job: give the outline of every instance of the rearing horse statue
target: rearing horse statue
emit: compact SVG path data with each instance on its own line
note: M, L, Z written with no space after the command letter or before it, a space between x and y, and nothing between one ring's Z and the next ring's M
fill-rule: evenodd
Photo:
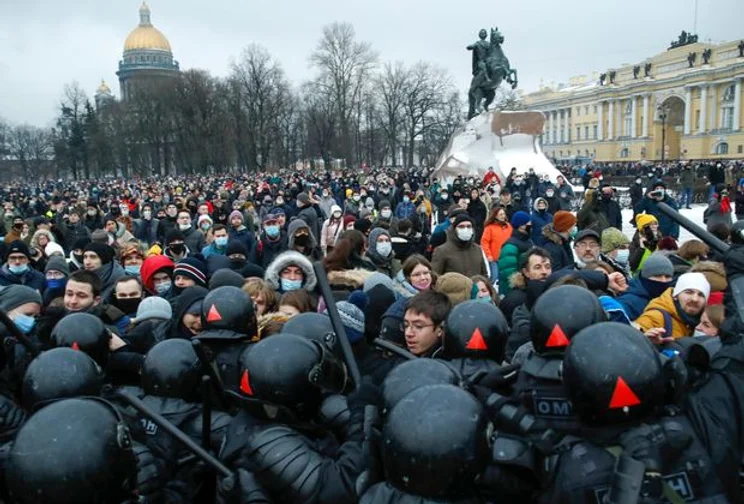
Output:
M517 85L517 73L516 69L511 68L501 46L504 41L504 37L496 28L492 28L489 42L485 41L486 31L482 29L479 34L480 40L466 48L473 51L473 76L469 93L469 107L468 120L483 111L487 111L495 96L496 90L503 80L510 84L513 90Z

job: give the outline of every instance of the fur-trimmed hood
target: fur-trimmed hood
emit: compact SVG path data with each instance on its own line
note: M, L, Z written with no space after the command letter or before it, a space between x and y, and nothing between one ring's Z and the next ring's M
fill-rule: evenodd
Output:
M354 289L358 289L363 287L366 280L368 278L376 272L373 271L358 268L354 269L330 271L327 274L328 281L331 286L346 286Z
M562 246L564 242L564 238L555 230L552 223L545 225L542 229L542 235L546 240L551 242L559 246Z
M689 271L703 273L711 287L711 292L721 291L725 291L728 285L726 273L723 264L713 261L700 261L692 266Z
M266 269L264 279L271 284L274 289L280 290L280 274L283 269L291 265L297 266L303 271L304 277L303 288L309 291L313 291L317 284L317 278L314 271L313 266L309 259L301 253L294 251L285 251L280 254L270 263Z
M509 278L509 282L511 289L526 289L526 279L521 272L514 272Z

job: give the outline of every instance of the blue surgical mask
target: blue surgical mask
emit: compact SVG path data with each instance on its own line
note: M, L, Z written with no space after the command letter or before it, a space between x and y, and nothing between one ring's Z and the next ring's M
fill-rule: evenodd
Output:
M24 334L29 334L35 326L36 320L35 318L27 315L21 314L17 314L14 319L14 323L20 331Z
M124 267L124 269L126 274L132 276L136 276L140 274L141 266L142 265L128 265Z
M269 225L271 226L266 226L265 229L267 236L274 238L280 235L280 229L278 225Z
M227 246L228 241L228 237L216 237L214 241L215 241L216 246L222 248L226 246Z
M161 296L165 294L170 290L172 283L171 281L166 281L155 285L154 287L157 294Z
M478 302L490 304L494 304L493 299L489 296L484 296L476 298L477 303Z
M62 289L65 287L66 283L66 279L62 278L64 279L47 279L47 288L51 290L57 290Z
M287 292L300 289L302 288L302 280L292 280L283 278L280 280L282 292Z
M11 273L16 275L20 275L28 271L29 267L27 264L23 264L25 265L9 265L8 268Z
M626 265L628 263L629 257L629 253L630 253L629 249L618 249L617 254L615 259L618 263L622 265Z

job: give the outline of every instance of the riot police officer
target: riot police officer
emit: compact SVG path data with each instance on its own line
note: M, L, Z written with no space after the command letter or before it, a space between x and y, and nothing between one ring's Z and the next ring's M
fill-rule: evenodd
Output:
M566 433L577 433L580 429L570 402L567 398L561 379L561 369L563 362L563 354L572 337L581 330L593 324L606 321L606 317L596 296L589 291L577 286L565 285L549 289L538 298L531 312L530 332L533 350L520 369L515 388L515 396L528 411L545 422L547 426Z

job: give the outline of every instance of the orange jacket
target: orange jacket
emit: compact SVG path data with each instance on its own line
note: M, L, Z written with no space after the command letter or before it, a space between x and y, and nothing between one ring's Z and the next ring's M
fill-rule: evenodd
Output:
M481 246L489 262L498 261L503 244L512 236L512 226L508 223L504 223L494 222L485 227L481 240Z

